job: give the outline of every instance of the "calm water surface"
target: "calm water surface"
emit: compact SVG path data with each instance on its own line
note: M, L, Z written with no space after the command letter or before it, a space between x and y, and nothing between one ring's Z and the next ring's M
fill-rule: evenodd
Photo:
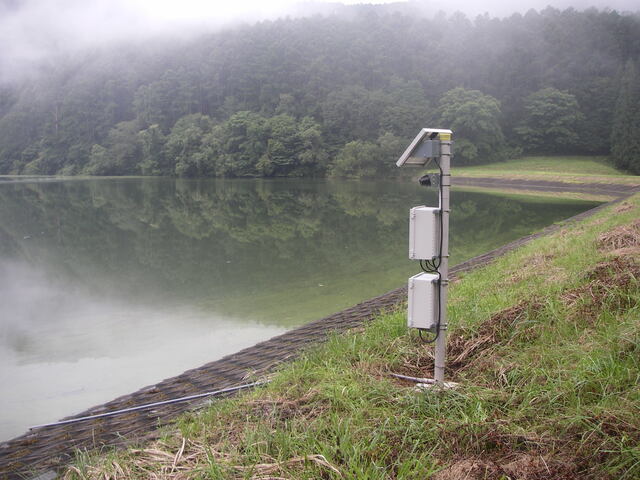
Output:
M437 205L436 192L411 184L391 182L332 182L320 180L276 180L73 179L0 181L0 441L21 434L31 425L53 421L218 358L401 285L418 269L407 258L408 208L418 204ZM592 202L519 199L456 191L452 195L451 239L452 265L596 205Z

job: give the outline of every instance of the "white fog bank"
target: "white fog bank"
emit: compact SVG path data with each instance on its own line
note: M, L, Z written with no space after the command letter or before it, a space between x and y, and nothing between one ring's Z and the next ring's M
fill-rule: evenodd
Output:
M591 7L615 9L621 11L640 11L637 0L531 0L520 2L505 0L490 0L486 2L474 2L470 0L452 0L445 3L431 0L398 1L384 0L363 1L353 0L334 2L323 0L304 2L297 0L236 0L232 2L215 0L97 0L0 0L0 74L0 81L18 81L36 72L40 63L57 55L68 54L117 42L134 42L169 36L192 36L242 22L248 23L290 15L299 16L310 14L339 12L344 5L357 4L396 4L411 3L425 13L443 11L447 13L461 11L471 17L486 13L492 16L505 16L517 12L524 13L532 8L539 10L549 5L561 9L572 7L582 10Z

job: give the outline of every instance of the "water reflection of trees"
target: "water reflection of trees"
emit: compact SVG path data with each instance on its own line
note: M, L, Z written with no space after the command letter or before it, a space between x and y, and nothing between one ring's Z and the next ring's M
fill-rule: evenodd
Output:
M152 291L191 297L226 295L248 282L275 289L318 272L340 275L375 268L381 273L406 258L408 207L422 203L437 203L435 195L404 184L379 182L251 181L145 179L120 179L1 185L0 190L0 235L3 255L19 256L32 262L42 262L98 288L109 287L138 294ZM574 214L588 206L583 203L530 203L478 194L454 192L452 218L452 245L454 260L474 255L557 220Z

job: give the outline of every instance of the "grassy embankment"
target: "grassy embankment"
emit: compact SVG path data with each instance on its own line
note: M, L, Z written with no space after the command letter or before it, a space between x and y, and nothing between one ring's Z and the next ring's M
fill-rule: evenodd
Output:
M596 183L609 184L640 185L640 177L630 175L616 169L605 157L589 156L538 156L534 157L525 157L486 165L463 167L452 166L452 174L456 176L471 177L485 177L528 180L539 180L570 183Z
M281 369L267 387L215 403L205 410L184 416L174 428L167 428L159 440L135 449L81 458L66 474L67 478L228 478L438 479L640 478L640 220L640 194L581 222L564 227L554 235L541 238L483 268L469 273L451 285L448 378L461 384L456 390L416 392L412 384L391 378L390 371L421 377L432 375L432 350L406 329L404 311L387 313L362 329L337 336Z
M614 188L618 186L640 186L640 176L629 175L615 168L606 157L588 156L550 156L546 157L527 157L486 165L466 167L452 167L452 174L456 177L494 179L503 184L490 187L468 186L457 186L456 190L477 191L501 195L510 195L540 197L547 197L588 200L607 202L616 199L615 195L598 192L583 191L579 192L562 191L556 188L549 188L543 191L525 188L521 185L516 188L512 185L518 181L537 182L557 182L565 184L599 184Z

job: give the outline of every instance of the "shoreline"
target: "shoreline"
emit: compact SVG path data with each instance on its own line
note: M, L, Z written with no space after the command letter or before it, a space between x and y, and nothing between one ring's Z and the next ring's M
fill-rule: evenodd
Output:
M406 287L401 287L350 308L307 324L249 348L137 391L68 418L80 417L231 386L241 383L247 378L266 373L282 363L291 360L304 351L304 347L325 341L329 332L339 332L358 327L383 311L393 308L405 300ZM158 426L167 424L178 415L197 406L184 404L164 407L153 411L126 415L121 417L39 429L0 444L0 475L11 475L36 469L59 467L72 459L76 449L85 449L109 445L122 445L130 442L154 438ZM599 206L455 266L451 270L452 280L457 275L485 265L532 240L556 231L570 223L586 218L634 193L634 189L617 192L618 199Z
M458 385L452 390L421 390L408 378L431 377L434 351L407 327L404 308L386 312L361 327L330 336L329 340L304 352L299 359L283 364L265 385L232 398L211 402L207 407L181 416L178 421L161 430L158 439L126 448L81 453L63 472L65 480L94 480L132 478L170 479L204 477L219 480L235 479L388 478L448 480L460 479L515 478L611 479L636 478L640 475L640 420L637 414L639 361L640 319L640 193L538 239L452 281L449 299L450 325L446 379Z

